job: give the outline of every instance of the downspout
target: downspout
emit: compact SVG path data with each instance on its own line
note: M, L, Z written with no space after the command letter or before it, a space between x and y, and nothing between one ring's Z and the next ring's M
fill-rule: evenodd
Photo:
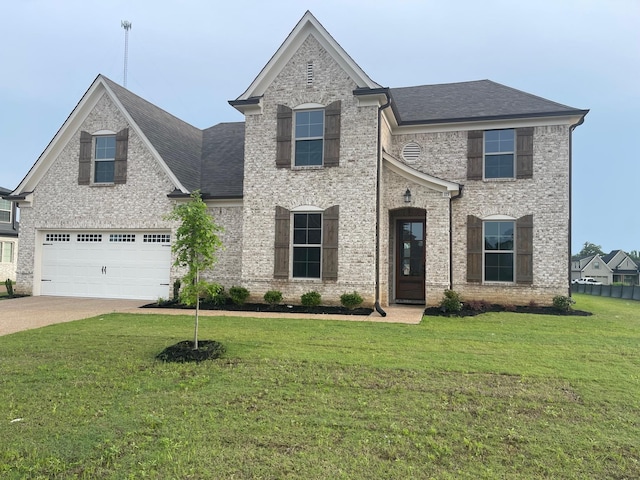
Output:
M376 214L375 237L376 244L375 251L375 301L374 306L376 311L383 317L387 315L380 305L380 285L379 281L380 273L380 226L381 204L381 183L382 161L381 129L382 123L382 110L389 107L391 102L388 92L384 92L387 100L386 103L378 107L378 120L377 143L377 164L376 187Z
M572 263L571 256L572 234L572 139L573 131L584 122L585 113L578 122L570 126L569 145L569 199L568 232L568 279L568 297L572 297L571 282L571 273Z
M454 196L450 197L449 220L449 289L453 291L453 216L452 212L453 206L453 201L461 197L462 197L464 185L460 184L459 193Z

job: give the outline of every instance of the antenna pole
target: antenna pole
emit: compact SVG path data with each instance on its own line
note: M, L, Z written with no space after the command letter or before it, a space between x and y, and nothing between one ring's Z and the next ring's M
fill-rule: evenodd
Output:
M125 31L125 38L124 61L124 65L123 86L126 87L127 85L127 80L128 58L128 39L129 31L132 27L132 25L129 21L123 20L121 24Z

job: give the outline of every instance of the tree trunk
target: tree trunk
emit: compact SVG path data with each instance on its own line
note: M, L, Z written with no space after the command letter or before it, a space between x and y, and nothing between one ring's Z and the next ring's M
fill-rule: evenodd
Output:
M196 284L196 304L195 317L194 340L194 350L198 350L198 337L199 315L199 311L200 297L198 288L199 286L199 272L197 269L195 278Z

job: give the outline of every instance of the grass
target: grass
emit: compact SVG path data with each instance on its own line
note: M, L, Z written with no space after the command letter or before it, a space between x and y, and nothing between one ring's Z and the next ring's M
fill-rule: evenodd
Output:
M591 317L563 317L498 313L463 319L427 317L417 326L357 322L209 317L201 319L200 338L220 340L228 349L224 359L198 364L164 364L153 359L164 347L190 337L192 317L113 314L0 337L0 478L182 479L191 478L331 479L410 478L640 478L640 310L638 302L578 295L576 308L595 312Z

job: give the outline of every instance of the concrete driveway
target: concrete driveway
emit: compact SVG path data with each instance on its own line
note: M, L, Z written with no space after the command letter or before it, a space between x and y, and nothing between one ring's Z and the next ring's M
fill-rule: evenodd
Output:
M52 324L66 322L83 319L114 312L125 313L175 315L192 315L193 311L177 309L158 309L152 308L139 310L140 306L151 303L147 300L99 299L44 296L24 297L0 301L0 335L4 335L30 329L38 328ZM386 307L387 317L380 317L375 311L370 316L342 315L286 314L301 318L323 320L368 321L376 322L418 324L421 320L424 306L395 305ZM237 316L271 318L282 318L284 314L265 312L241 312L237 311L201 310L201 316Z
M115 312L129 312L134 311L139 307L149 303L149 301L141 300L103 299L38 296L34 297L22 297L0 301L0 336L24 330L42 327L47 325L83 319L103 314Z

